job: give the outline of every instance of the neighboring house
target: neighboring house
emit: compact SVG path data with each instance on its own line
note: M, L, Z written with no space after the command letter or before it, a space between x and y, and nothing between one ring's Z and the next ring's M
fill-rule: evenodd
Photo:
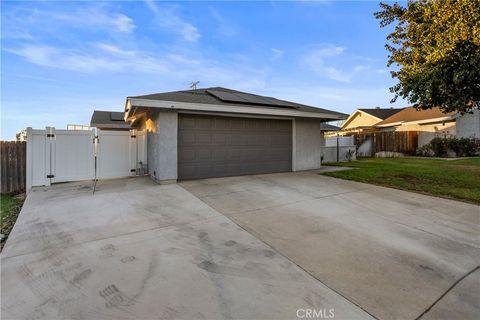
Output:
M332 125L327 123L321 123L320 126L320 130L323 132L339 131L341 128L337 126Z
M67 130L89 130L93 129L91 127L87 125L73 124L67 124Z
M367 108L358 109L347 118L343 123L341 129L341 135L348 135L358 133L365 133L370 132L374 129L373 126L379 122L386 119L402 110L403 109L385 108L381 108L380 107L367 109Z
M327 123L321 123L320 125L321 145L321 146L325 146L326 144L326 138L327 136L331 136L340 130L340 127L335 126Z
M467 113L463 115L457 113L456 120L456 136L462 138L480 138L480 109L474 109L471 113Z
M159 181L167 183L179 179L190 179L250 174L305 170L319 168L321 155L321 136L319 130L321 122L346 119L347 115L341 113L268 97L256 95L219 87L199 89L144 95L126 98L125 119L138 129L147 131L148 166L149 174Z
M455 123L455 112L443 113L439 108L435 108L424 110L418 110L413 107L407 107L384 120L374 125L377 131L414 131L418 132L418 147L428 144L434 137L441 136L454 136L456 132Z
M95 110L92 115L90 125L91 127L95 127L99 129L108 130L129 130L133 127L127 122L124 119L125 114L122 112L105 111L101 111Z

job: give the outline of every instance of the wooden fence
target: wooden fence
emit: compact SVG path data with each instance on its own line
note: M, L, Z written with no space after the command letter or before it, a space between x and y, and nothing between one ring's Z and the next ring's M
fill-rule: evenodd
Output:
M25 191L26 175L26 142L12 141L0 141L1 149L0 148L1 171L1 193L19 193Z
M392 131L390 132L377 132L366 134L359 134L354 136L354 142L357 148L361 145L367 140L370 139L372 143L371 155L374 155L375 153L385 151L402 153L408 155L415 155L418 144L418 131L398 131L396 132Z

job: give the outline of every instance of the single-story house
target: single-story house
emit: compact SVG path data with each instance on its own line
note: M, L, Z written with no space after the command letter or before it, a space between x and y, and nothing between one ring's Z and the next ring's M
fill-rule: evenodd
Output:
M167 183L181 179L191 179L315 169L321 167L321 135L319 131L321 122L346 119L347 115L337 112L296 103L219 87L187 90L127 97L125 107L124 119L137 129L147 131L147 157L149 174L159 181Z
M456 112L444 113L438 108L434 108L425 110L418 110L413 107L407 107L384 120L374 125L377 131L418 131L418 147L428 144L434 137L441 136L454 136L456 132L456 124L455 120L456 116Z
M323 146L327 145L326 144L326 139L327 133L331 134L340 131L341 128L337 126L329 124L330 123L321 123L320 126L321 144Z
M373 131L373 126L379 122L384 120L397 113L403 109L385 108L375 107L377 108L364 108L358 109L351 114L343 123L341 127L341 132L338 134L344 135L348 135L358 133L365 133Z
M132 125L124 120L124 112L104 111L95 110L92 115L90 123L90 127L95 127L99 129L106 130L128 130L132 129Z

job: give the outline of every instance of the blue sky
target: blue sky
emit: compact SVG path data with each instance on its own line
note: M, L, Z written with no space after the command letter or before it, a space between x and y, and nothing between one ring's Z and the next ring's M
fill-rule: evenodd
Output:
M48 2L2 1L1 22L1 139L14 139L15 133L28 126L39 128L50 126L65 128L67 124L88 124L93 109L123 111L126 96L187 89L192 80L200 81L200 87L219 86L276 97L348 113L359 107L400 107L405 105L404 100L390 105L391 94L388 89L394 83L386 66L387 53L384 47L388 30L380 29L373 15L378 9L378 2L333 2L153 2L149 1L93 2Z

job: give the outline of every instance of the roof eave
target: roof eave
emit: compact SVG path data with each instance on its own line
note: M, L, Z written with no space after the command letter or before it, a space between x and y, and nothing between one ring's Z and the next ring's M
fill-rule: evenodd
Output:
M183 110L219 112L230 113L234 114L237 113L257 115L263 115L284 116L310 118L341 120L345 119L348 116L340 113L312 112L288 109L265 107L256 107L237 105L204 104L181 102L161 100L142 99L129 97L127 100L126 106L127 113L126 118L128 119L132 116L131 111L136 107L159 108L173 110Z

